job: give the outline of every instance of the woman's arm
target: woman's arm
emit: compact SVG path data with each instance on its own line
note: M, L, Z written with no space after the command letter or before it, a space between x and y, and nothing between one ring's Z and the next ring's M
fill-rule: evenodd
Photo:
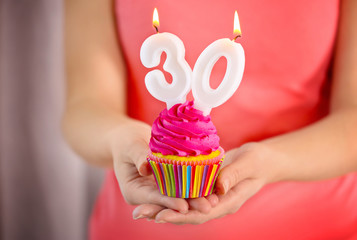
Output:
M295 132L277 137L266 141L265 144L275 152L279 154L282 159L286 164L276 180L316 180L330 178L340 176L350 172L357 171L357 64L357 29L355 25L357 22L357 1L351 0L342 1L337 44L334 61L330 114L322 120L310 126Z
M354 25L357 21L357 0L343 0L341 8L341 14L333 72L333 78L330 115L311 125L299 130L272 138L258 143L250 143L228 152L225 161L226 166L222 170L216 184L216 188L219 195L219 204L207 214L191 211L184 215L167 209L155 214L157 221L182 224L187 223L195 224L202 223L211 219L218 218L237 211L243 203L256 193L267 183L290 180L299 181L310 181L330 178L340 176L357 170L357 70L356 66L357 60L357 29ZM134 211L140 214L141 205Z
M113 167L122 193L126 201L130 204L148 204L155 209L161 209L167 207L183 212L187 212L188 204L184 199L179 199L162 196L157 189L153 176L149 176L146 159L151 128L147 124L129 118L126 114L126 79L124 62L121 56L115 28L114 11L114 5L112 0L66 0L66 7L65 40L67 79L67 94L66 109L63 119L63 131L66 139L76 152L91 164L102 166Z
M119 47L115 30L113 7L111 1L66 0L65 33L65 45L67 80L67 93L66 110L63 119L63 131L67 140L77 153L92 164L102 166L112 166L112 156L108 136L110 132L123 122L129 121L125 116L126 94L125 68ZM150 135L150 128L146 127L144 137L146 141Z

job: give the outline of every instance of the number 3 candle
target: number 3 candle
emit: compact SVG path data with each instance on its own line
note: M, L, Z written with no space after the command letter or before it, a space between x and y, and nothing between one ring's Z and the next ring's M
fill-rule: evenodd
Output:
M191 80L192 70L184 58L185 54L185 50L183 42L175 35L170 33L159 33L158 30L159 22L157 10L155 8L153 16L153 25L157 33L146 39L142 45L140 53L141 60L143 65L148 68L152 68L158 66L160 62L161 53L165 52L167 56L166 62L164 63L163 68L172 75L172 83L170 84L166 81L163 73L159 70L153 70L146 75L145 80L146 86L151 95L161 101L166 102L168 109L176 104L185 102L187 93L191 90Z

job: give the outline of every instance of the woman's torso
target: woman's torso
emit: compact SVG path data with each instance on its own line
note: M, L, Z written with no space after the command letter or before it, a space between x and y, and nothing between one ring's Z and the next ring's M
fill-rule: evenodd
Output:
M158 8L160 19L160 31L174 33L185 43L187 61L192 69L201 52L211 43L219 38L232 38L233 14L238 9L243 37L238 40L244 48L246 57L246 66L241 86L229 101L212 111L212 120L216 125L222 146L227 150L239 146L246 141L256 141L300 128L317 120L327 114L330 81L329 72L337 28L339 5L337 0L326 1L322 0L304 1L283 0L267 1L259 0L241 1L206 1L202 0L162 1L145 1L117 0L116 7L118 32L123 54L127 63L128 75L128 115L151 124L165 105L152 97L146 89L144 79L148 70L140 62L139 54L141 45L146 38L155 33L152 27L152 14L154 7ZM327 235L338 238L354 231L353 220L356 225L356 215L348 215L352 203L346 199L357 199L357 191L348 191L351 184L356 181L355 175L317 183L282 183L269 185L246 203L236 214L198 226L181 226L165 225L132 220L131 213L133 207L129 207L122 198L114 175L111 170L108 174L91 220L91 239L138 239L142 238L163 239L201 238L212 239L220 238L231 239L267 239L271 238L290 239L327 239ZM211 77L212 87L217 86L223 77L226 65L221 61L215 67ZM346 219L344 224L336 226L336 219ZM305 234L297 237L294 232ZM336 193L336 188L345 189Z

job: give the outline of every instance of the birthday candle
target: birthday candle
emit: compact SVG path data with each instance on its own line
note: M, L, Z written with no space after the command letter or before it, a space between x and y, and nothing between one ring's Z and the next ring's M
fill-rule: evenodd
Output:
M193 70L192 85L192 91L194 99L195 108L202 110L205 116L210 113L211 109L220 105L227 101L237 89L240 84L243 75L245 63L245 57L243 48L240 44L235 42L236 39L241 36L240 26L237 12L236 10L234 21L234 30L235 38L231 40L227 38L217 40L208 46L201 54L196 62ZM212 89L209 82L212 69L215 64L221 57L225 57L227 61L227 68L223 79L220 85L216 89Z

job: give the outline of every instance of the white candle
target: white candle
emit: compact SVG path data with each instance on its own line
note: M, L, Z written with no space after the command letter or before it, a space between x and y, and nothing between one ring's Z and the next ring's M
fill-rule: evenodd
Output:
M157 33L147 38L142 45L140 52L141 63L148 68L152 68L158 66L160 62L161 53L165 52L167 56L166 60L163 66L164 70L168 72L172 75L172 82L170 85L166 80L163 73L159 70L151 70L145 77L145 83L147 88L151 95L161 101L166 102L168 109L178 103L182 103L186 101L186 96L191 88L191 84L192 70L184 58L185 56L185 50L183 42L175 35L170 33ZM158 16L156 10L154 12L153 24L158 32Z
M145 77L146 86L151 95L161 101L166 102L168 109L178 103L182 103L186 101L186 96L192 87L195 108L202 110L204 115L208 115L212 108L219 106L229 99L237 89L242 79L245 63L245 59L243 47L239 44L235 42L236 38L241 35L237 12L235 13L234 26L234 33L236 36L233 40L227 39L219 39L208 46L201 54L196 62L193 72L184 58L185 54L185 50L183 42L175 35L170 33L158 33L158 16L156 9L154 10L153 24L157 33L147 38L142 45L140 52L141 63L148 68L159 66L161 54L166 51L167 57L163 66L164 70L168 72L172 75L172 83L169 84L160 70L151 70ZM211 88L209 82L212 69L215 64L221 57L227 58L227 67L225 75L220 85L215 89Z
M200 55L195 65L193 72L192 92L195 100L194 102L195 108L203 111L204 115L208 115L212 108L219 106L229 99L237 89L240 84L243 75L245 63L245 57L243 47L234 41L237 37L241 35L240 30L237 12L235 12L234 25L234 33L237 34L233 41L227 38L217 40L208 46ZM221 57L225 57L227 60L227 67L225 75L220 85L215 90L210 87L209 81L212 69L215 64Z

